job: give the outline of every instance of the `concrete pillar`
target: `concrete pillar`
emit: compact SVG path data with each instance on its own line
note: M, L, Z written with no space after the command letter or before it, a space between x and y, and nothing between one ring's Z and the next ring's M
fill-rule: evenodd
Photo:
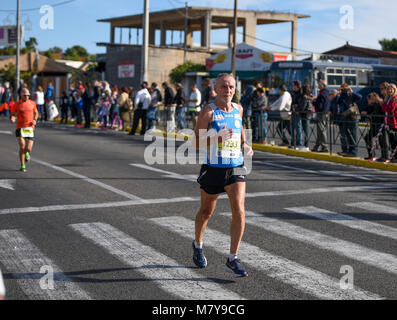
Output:
M161 33L160 38L160 46L165 46L166 44L166 28L164 23L162 21L160 24L160 29Z
M154 25L150 24L149 27L149 44L151 45L155 45L155 33L156 29L155 29Z
M114 28L111 24L110 29L110 43L113 43L111 44L115 43L115 26Z
M186 47L189 48L193 47L193 32L191 28L188 23L187 33L186 31L185 39L186 43Z
M232 48L233 46L233 24L229 24L228 29L228 48Z
M206 48L210 48L210 40L211 26L211 22L212 20L210 11L207 11L206 14L203 19L204 19L204 22L201 31L201 46Z
M295 20L291 22L291 47L292 59L295 60L296 60L297 39L297 37L298 21L296 20Z
M256 32L257 20L254 13L250 13L245 19L244 23L243 34L243 42L253 46L256 46Z

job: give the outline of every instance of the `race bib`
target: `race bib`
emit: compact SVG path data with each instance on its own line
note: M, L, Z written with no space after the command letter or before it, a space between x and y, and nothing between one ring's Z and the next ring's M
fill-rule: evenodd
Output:
M34 136L34 131L32 127L23 127L25 128L21 128L20 133L21 131L21 137L26 138L33 138Z
M239 133L233 133L232 138L227 140L222 143L219 143L217 153L218 157L232 159L240 158L239 157L241 153L241 134Z

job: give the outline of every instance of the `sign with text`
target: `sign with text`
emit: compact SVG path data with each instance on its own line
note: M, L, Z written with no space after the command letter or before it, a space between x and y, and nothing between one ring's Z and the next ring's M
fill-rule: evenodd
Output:
M135 75L135 65L133 61L127 61L123 62L120 62L118 65L118 78L133 78Z
M0 26L0 46L11 46L16 44L17 42L17 26ZM22 42L24 29L22 25L20 31L21 35L20 39L22 40L19 42Z

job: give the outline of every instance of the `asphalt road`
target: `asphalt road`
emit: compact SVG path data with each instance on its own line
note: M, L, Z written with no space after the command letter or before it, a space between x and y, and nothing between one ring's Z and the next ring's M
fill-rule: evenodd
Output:
M221 197L205 234L204 247L209 267L199 270L193 265L191 243L194 236L194 219L199 206L199 187L195 180L200 168L199 164L148 164L144 157L154 144L140 136L132 137L120 132L81 129L53 123L39 125L32 157L26 173L18 172L17 145L12 124L1 117L0 125L0 265L5 281L7 299L297 299L397 299L397 207L395 196L397 189L396 174L392 173L256 151L253 161L253 170L248 176L246 206L247 224L239 255L249 274L249 278L235 278L224 269L229 246L230 206L226 197ZM166 160L168 148L156 154L160 159ZM161 145L164 139L153 138ZM184 142L177 142L178 149Z

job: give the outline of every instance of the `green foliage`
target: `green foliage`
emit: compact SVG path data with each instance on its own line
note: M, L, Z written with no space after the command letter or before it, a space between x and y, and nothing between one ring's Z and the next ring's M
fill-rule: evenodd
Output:
M14 64L10 63L5 66L5 67L6 68L0 69L0 78L1 78L3 82L8 81L10 82L11 86L15 86L16 76L16 67ZM33 72L31 71L23 71L21 72L20 73L20 79L22 79L23 80L25 85L30 88L32 87L32 80Z
M174 83L181 82L186 72L199 72L206 71L205 66L204 64L200 64L189 61L188 61L184 64L179 65L170 71L169 77L172 83Z
M29 40L25 41L25 49L24 47L21 51L21 53L27 53L35 50L35 49L38 45L37 39L33 37L30 37Z
M385 39L379 40L379 42L380 46L381 44L382 50L389 51L397 51L397 38L389 39L383 38Z
M16 48L13 46L7 46L9 47L1 48L0 49L0 55L3 56L11 56L16 54Z
M69 60L80 61L84 61L88 60L89 56L90 56L86 49L84 47L77 45L74 46L65 50L64 55L65 55L65 59Z

